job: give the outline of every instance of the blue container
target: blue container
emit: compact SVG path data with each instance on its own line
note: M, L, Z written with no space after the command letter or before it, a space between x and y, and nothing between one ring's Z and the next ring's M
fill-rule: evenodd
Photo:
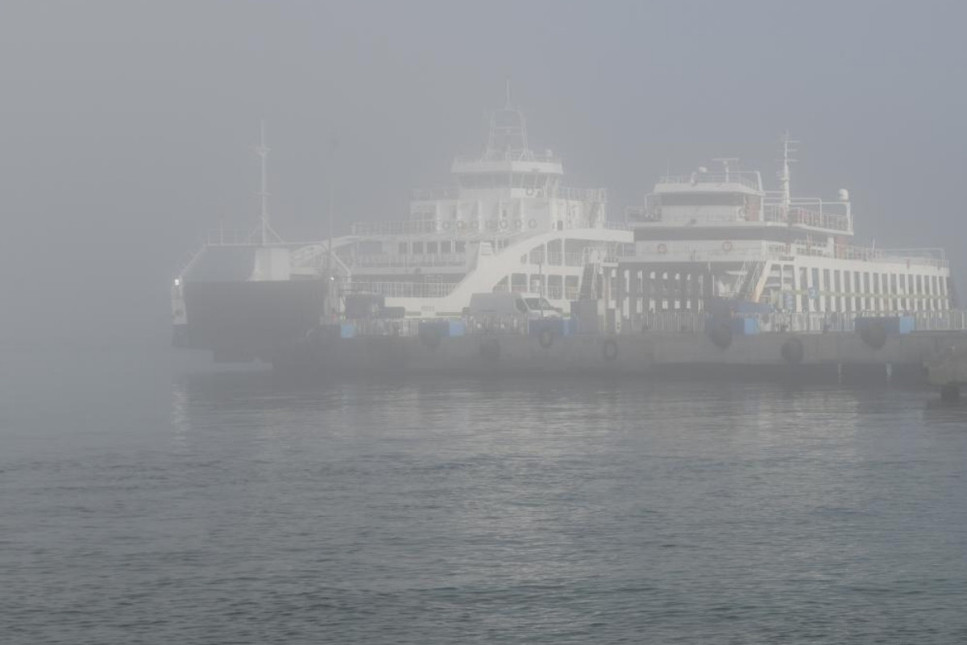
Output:
M568 319L552 317L536 319L529 321L528 331L530 335L539 335L545 330L550 330L553 335L560 336L564 336L570 333L569 325L567 324Z
M754 335L759 333L759 326L758 319L754 317L734 317L732 320L732 330L734 335Z
M424 320L419 322L419 327L418 331L421 336L427 336L431 335L442 338L442 337L461 336L465 334L465 326L462 321L440 320Z
M464 321L456 320L448 321L448 335L451 337L456 337L465 335L466 331L466 325Z
M340 325L340 338L346 339L355 337L355 325L348 323L344 323Z

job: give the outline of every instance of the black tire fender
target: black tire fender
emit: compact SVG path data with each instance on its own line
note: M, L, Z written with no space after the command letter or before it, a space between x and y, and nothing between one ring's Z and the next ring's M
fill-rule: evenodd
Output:
M801 339L797 337L791 337L784 342L781 348L781 356L788 364L800 364L804 359L805 352L803 343Z
M538 340L539 344L542 348L546 349L550 348L553 344L554 340L554 335L551 329L545 328L540 331L538 336Z
M866 345L875 350L881 349L886 344L887 338L887 333L882 323L878 321L874 321L860 330L860 337Z
M501 349L499 339L492 337L482 340L479 346L479 352L481 356L489 360L495 361L500 357Z
M723 350L729 347L733 340L733 334L731 326L729 322L724 320L712 321L706 333L713 344Z
M613 339L609 338L602 343L602 356L604 360L610 362L616 360L618 353L618 349L617 342Z

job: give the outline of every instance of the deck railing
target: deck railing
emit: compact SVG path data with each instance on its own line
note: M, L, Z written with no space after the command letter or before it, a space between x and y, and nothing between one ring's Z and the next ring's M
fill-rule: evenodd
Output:
M378 281L359 281L355 280L344 286L345 293L366 293L382 295L386 297L415 298L424 298L443 297L449 294L455 287L455 283L437 282L410 282Z
M369 268L377 268L442 267L467 267L468 258L467 254L454 254L385 254L357 255L350 264L352 267Z
M818 199L798 199L792 201L788 209L779 203L768 202L764 205L763 220L767 222L782 223L805 226L827 230L847 232L852 231L852 224L847 209L847 205L842 202L828 202Z
M727 172L697 172L686 175L671 175L662 177L657 184L687 184L691 185L713 183L725 183L738 184L757 191L761 189L758 172L752 171L731 171Z
M757 319L760 333L779 332L819 333L838 332L855 332L856 318L882 317L891 315L873 311L858 312L798 313L775 312L763 314L735 314L735 317L753 317ZM675 332L704 332L708 315L702 311L661 311L631 315L628 324L622 325L622 333ZM967 311L961 310L923 311L909 314L915 320L915 331L967 331Z

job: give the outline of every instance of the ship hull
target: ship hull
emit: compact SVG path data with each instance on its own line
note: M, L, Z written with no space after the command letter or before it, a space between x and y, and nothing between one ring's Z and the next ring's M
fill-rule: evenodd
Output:
M324 314L326 282L319 280L289 280L282 281L206 282L188 282L183 286L186 323L174 326L174 343L176 347L209 350L213 352L215 360L221 362L244 362L256 359L271 360L282 347L295 343L318 324Z
M613 336L590 334L556 337L548 347L543 346L540 338L529 335L471 335L441 339L439 343L429 347L420 337L377 336L341 338L335 335L313 334L276 355L275 368L282 373L326 378L399 376L408 378L419 376L489 375L632 376L659 378L685 378L779 380L837 383L893 383L926 384L925 362L953 343L967 341L967 332L946 332L918 332L888 337L881 347L874 348L858 333L796 334L776 333L734 338L726 348L720 347L705 333L656 332ZM799 354L788 352L790 342L802 349Z

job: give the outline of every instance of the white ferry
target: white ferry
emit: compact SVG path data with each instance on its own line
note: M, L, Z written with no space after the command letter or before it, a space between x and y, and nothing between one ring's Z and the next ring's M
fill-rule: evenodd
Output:
M461 316L475 293L507 291L527 294L550 307L569 312L569 302L578 298L585 266L630 251L634 237L628 227L608 223L606 190L573 188L565 185L563 163L550 149L538 153L529 147L524 114L510 103L509 90L505 107L492 113L487 143L480 157L454 159L450 186L414 191L407 220L354 224L351 234L313 243L286 243L269 224L266 158L268 150L263 141L258 150L262 160L261 224L251 235L213 235L174 280L172 299L176 346L213 349L224 361L270 355L275 348L317 325L359 315L347 303L371 302L367 317L425 318Z
M737 159L716 159L721 168L711 171L703 166L688 174L661 178L640 208L628 209L627 219L634 232L634 252L618 259L611 268L613 305L630 325L646 324L650 314L661 312L701 312L713 302L727 300L747 310L785 315L788 324L800 330L832 325L861 316L890 316L946 312L952 308L952 288L948 263L942 249L886 249L851 245L855 226L847 189L840 189L835 200L791 197L790 165L794 142L783 137L779 191L766 191L760 172L735 169Z
M460 316L474 293L507 291L534 294L565 313L578 297L583 270L589 262L630 251L633 238L628 227L608 223L606 190L566 187L562 161L549 150L537 153L529 148L524 114L510 104L509 95L507 105L492 114L487 144L480 157L456 157L451 166L452 182L448 187L414 190L408 219L404 221L354 224L350 235L333 240L331 260L327 242L296 249L292 257L293 276L316 276L331 271L337 314L340 310L346 295L373 294L382 297L385 310L396 310L412 318Z
M265 137L258 150L262 160L261 224L252 234L237 241L220 236L203 246L174 281L172 299L176 346L212 349L224 361L268 357L322 325L356 320L454 318L464 316L474 294L497 292L525 293L542 315L546 306L573 315L575 328L609 334L652 329L699 329L707 315L746 313L758 316L758 331L854 331L856 318L917 316L917 329L950 327L943 317L955 305L947 260L940 249L890 250L852 246L853 218L847 190L839 190L836 200L791 197L790 167L793 142L784 138L779 191L766 191L760 172L737 169L736 159L718 159L721 168L662 178L640 208L629 209L621 223L608 221L606 190L566 187L563 164L550 150L536 152L529 147L524 116L508 99L505 106L492 114L487 144L479 157L454 159L450 186L415 192L404 221L354 224L350 234L315 243L284 243L269 224ZM378 329L400 330L396 324Z

